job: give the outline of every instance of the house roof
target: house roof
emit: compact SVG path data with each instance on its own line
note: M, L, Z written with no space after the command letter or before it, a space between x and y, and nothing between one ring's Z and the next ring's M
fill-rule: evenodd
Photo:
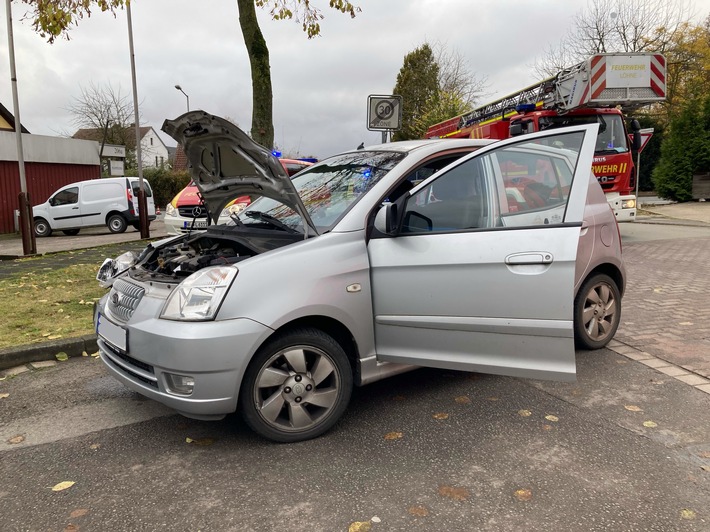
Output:
M99 128L84 128L76 131L72 138L84 140L92 140L100 142L103 137L103 130ZM151 126L139 126L140 135L141 139L153 129Z
M15 120L14 116L5 106L0 103L0 117L6 121L11 126L13 131L15 130ZM30 132L23 126L21 126L21 132L29 134Z

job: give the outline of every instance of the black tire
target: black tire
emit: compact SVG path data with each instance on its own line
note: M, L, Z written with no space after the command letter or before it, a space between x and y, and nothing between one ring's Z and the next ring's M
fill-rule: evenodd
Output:
M74 236L80 233L80 229L68 229L66 230L62 230L63 233L68 236Z
M304 328L276 336L261 347L250 362L241 385L239 402L241 414L246 423L257 433L266 438L279 443L288 443L311 439L321 435L331 428L341 416L349 403L353 385L352 367L341 345L328 335L317 329Z
M621 314L621 298L619 289L613 279L605 274L598 273L590 277L583 283L578 292L574 304L574 328L576 345L581 348L592 350L601 348L607 345L614 336L619 326Z
M36 237L47 237L51 236L52 232L51 226L49 224L45 219L41 218L35 218L34 223L34 229Z
M108 217L106 225L111 233L122 233L126 231L127 225L127 221L122 215L118 214L114 214Z

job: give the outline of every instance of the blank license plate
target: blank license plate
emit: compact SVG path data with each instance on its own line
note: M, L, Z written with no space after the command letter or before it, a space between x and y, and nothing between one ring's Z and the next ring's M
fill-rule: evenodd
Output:
M104 316L99 313L97 321L97 334L103 339L114 346L125 352L127 351L126 347L127 343L126 339L127 335L126 330L117 325L116 325L111 322Z

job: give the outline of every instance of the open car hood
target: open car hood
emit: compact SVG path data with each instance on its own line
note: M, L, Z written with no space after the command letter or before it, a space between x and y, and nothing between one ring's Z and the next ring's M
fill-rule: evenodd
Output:
M246 133L225 119L200 111L193 111L184 114L173 120L165 120L161 129L182 145L191 167L191 176L201 194L212 221L216 223L223 208L234 198L245 195L266 196L282 203L296 211L304 219L304 227L309 227L308 233L318 234L315 227L288 175L279 161L271 152L251 139Z

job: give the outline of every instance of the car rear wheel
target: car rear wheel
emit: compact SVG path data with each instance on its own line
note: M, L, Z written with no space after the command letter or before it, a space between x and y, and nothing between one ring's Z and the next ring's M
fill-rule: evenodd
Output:
M268 342L255 355L245 374L240 393L240 407L242 416L248 425L261 436L277 442L295 442L317 437L332 427L346 409L353 387L352 369L343 348L330 336L317 329L306 328L293 331L279 336Z
M589 349L598 349L606 346L613 337L620 323L621 309L621 298L619 289L613 279L605 274L595 274L586 280L581 287L575 299L574 310L574 317L575 339L578 347Z
M36 218L34 221L34 227L35 235L39 237L47 237L51 236L52 232L51 226L49 224L45 219L41 218Z
M80 233L80 229L68 229L66 230L62 230L63 233L68 236L74 236Z
M118 214L113 214L108 218L107 223L108 228L111 233L122 233L126 231L127 225L127 221L122 215Z

